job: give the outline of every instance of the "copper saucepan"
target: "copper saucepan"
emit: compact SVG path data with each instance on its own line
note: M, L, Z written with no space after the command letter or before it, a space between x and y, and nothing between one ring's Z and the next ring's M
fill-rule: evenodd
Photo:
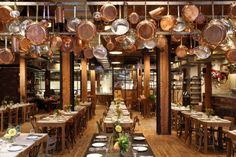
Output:
M198 15L196 19L195 20L196 23L199 24L204 24L206 20L206 18L204 14L203 14L201 10L201 5L199 8L200 10Z
M28 54L32 44L31 44L30 40L26 38L22 38L21 40L20 38L20 44L19 42L20 49L20 53L24 55L27 54Z
M88 46L84 49L83 54L84 52L84 57L88 59L92 59L94 57L93 52L93 47L89 46L91 45L89 43Z
M103 21L106 22L110 22L115 20L117 16L117 11L116 7L112 4L108 2L109 3L105 3L100 9L101 16Z
M19 52L19 38L16 36L12 36L12 45L11 43L12 48L12 52L16 53Z
M226 59L231 63L236 63L236 49L230 49L230 50L226 52Z
M110 51L114 49L115 47L114 43L112 42L112 38L110 36L106 45L106 48Z
M128 18L129 22L132 24L137 24L139 22L140 18L138 14L135 10L135 6L134 4L133 9L132 14L131 12Z
M96 27L92 22L87 20L87 3L85 6L85 20L81 22L78 26L76 30L76 34L78 38L84 41L89 41L91 40L95 37L96 33Z
M169 0L168 2L167 15L162 17L160 22L160 26L162 30L167 32L171 31L174 27L176 23L176 19L171 15L169 13Z
M10 63L14 62L15 58L14 54L12 53L10 49L7 48L7 37L5 37L5 48L0 49L0 64L12 64Z
M153 10L149 11L149 14L151 17L152 18L155 20L158 20L158 16L166 9L163 7L159 7Z
M69 32L75 32L78 25L80 24L81 20L76 17L76 9L77 11L76 6L74 6L74 17L73 18L68 20L67 23L66 27Z
M48 32L47 29L38 22L38 4L36 7L36 22L35 22L31 24L27 27L25 35L26 35L26 38L30 40L32 44L36 45L40 45L47 41L48 36Z
M83 50L83 41L77 38L74 38L73 45L73 52L75 57L79 58Z
M192 4L187 4L189 5L185 5L182 10L182 15L187 22L191 22L196 21L194 20L198 17L199 13L199 10L196 5Z

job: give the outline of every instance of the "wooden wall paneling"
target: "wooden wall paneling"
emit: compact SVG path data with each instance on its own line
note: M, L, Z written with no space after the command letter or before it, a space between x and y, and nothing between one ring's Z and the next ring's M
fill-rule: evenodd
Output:
M62 98L63 96L62 101L62 107L66 105L70 105L71 103L71 83L70 85L71 77L71 60L70 53L68 52L62 52L62 67L61 71L62 75L61 82L62 80Z
M171 107L170 84L170 63L169 61L171 49L170 44L171 46L171 40L169 36L168 38L168 45L165 47L163 52L157 51L158 61L157 59L158 69L158 81L157 92L158 97L157 106L157 133L160 134L171 134Z
M95 115L96 105L96 96L95 85L95 81L96 75L95 70L90 70L90 75L91 87L91 91L92 105L92 114Z
M207 62L209 63L206 63L206 67L205 80L205 98L204 107L210 108L212 107L211 105L212 89L212 84L211 75L211 71L212 67L211 62Z
M150 93L150 55L148 54L144 54L144 94L146 98L148 98Z
M24 57L20 57L19 60L19 75L20 79L18 80L20 80L19 84L20 88L20 101L22 102L26 100L27 98L27 83L26 85L27 78L26 80L27 76L26 61Z
M82 86L81 90L82 94L82 100L83 102L87 101L87 96L88 98L87 91L88 93L87 88L87 79L88 81L87 76L87 60L88 59L85 58L81 59L81 69L82 67L81 72L81 80Z

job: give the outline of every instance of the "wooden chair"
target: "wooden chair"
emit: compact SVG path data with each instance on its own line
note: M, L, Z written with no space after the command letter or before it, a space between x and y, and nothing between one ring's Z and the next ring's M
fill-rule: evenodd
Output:
M138 117L139 116L135 116L133 120L132 128L131 129L131 133L134 133L135 132L136 124L140 125L140 121Z
M36 122L37 120L38 119L34 116L30 116L30 122L33 128L36 133L40 133L42 132L41 128L40 130Z
M8 106L5 111L3 113L3 130L7 129L9 127L10 119L10 109Z
M34 146L30 149L29 153L29 157L38 157L41 145L41 143L39 144Z
M101 119L98 121L96 121L98 133L100 133L104 132L103 129L103 118L99 118Z
M57 140L57 134L53 135L50 136L50 134L47 141L46 150L46 155L44 156L48 157L50 153L52 155L55 151L56 150Z

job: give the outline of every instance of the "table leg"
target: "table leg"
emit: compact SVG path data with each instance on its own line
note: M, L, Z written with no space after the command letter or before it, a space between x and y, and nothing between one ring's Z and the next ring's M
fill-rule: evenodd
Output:
M223 132L222 127L219 127L218 130L218 145L220 149L222 148L223 150L223 145L222 136Z
M64 125L61 127L62 131L62 152L64 152L65 148L65 125Z
M231 152L232 154L232 148L233 144L232 146L232 141L233 140L229 139L227 141L227 153L226 157L231 157L232 156Z
M188 118L186 117L184 118L185 124L185 134L184 132L185 136L184 135L185 139L185 143L187 140L189 135L188 130L189 132L189 125Z
M204 153L207 153L208 149L208 131L206 123L204 126Z
M23 124L26 120L26 107L24 105L23 110Z

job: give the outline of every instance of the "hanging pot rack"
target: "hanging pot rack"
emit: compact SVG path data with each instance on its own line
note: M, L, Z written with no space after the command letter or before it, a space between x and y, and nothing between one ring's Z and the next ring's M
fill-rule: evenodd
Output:
M0 2L0 5L5 5L12 6L16 5L17 6L36 6L37 4L40 6L47 5L52 6L56 6L57 4L57 2L25 2L21 1L23 2ZM146 1L146 5L150 5L155 6L162 5L164 6L169 4L166 1ZM85 2L60 2L62 6L63 5L66 6L85 5ZM174 6L183 5L189 4L189 1L170 1L169 3L170 6ZM93 6L102 5L107 3L107 1L88 1L87 4L89 6ZM236 1L214 1L214 5L229 5ZM191 3L194 3L196 5L212 5L212 1L194 1ZM135 1L126 1L127 3L127 5L145 5L145 1L139 1L133 2ZM110 1L108 2L114 5L124 5L124 2L122 1Z

